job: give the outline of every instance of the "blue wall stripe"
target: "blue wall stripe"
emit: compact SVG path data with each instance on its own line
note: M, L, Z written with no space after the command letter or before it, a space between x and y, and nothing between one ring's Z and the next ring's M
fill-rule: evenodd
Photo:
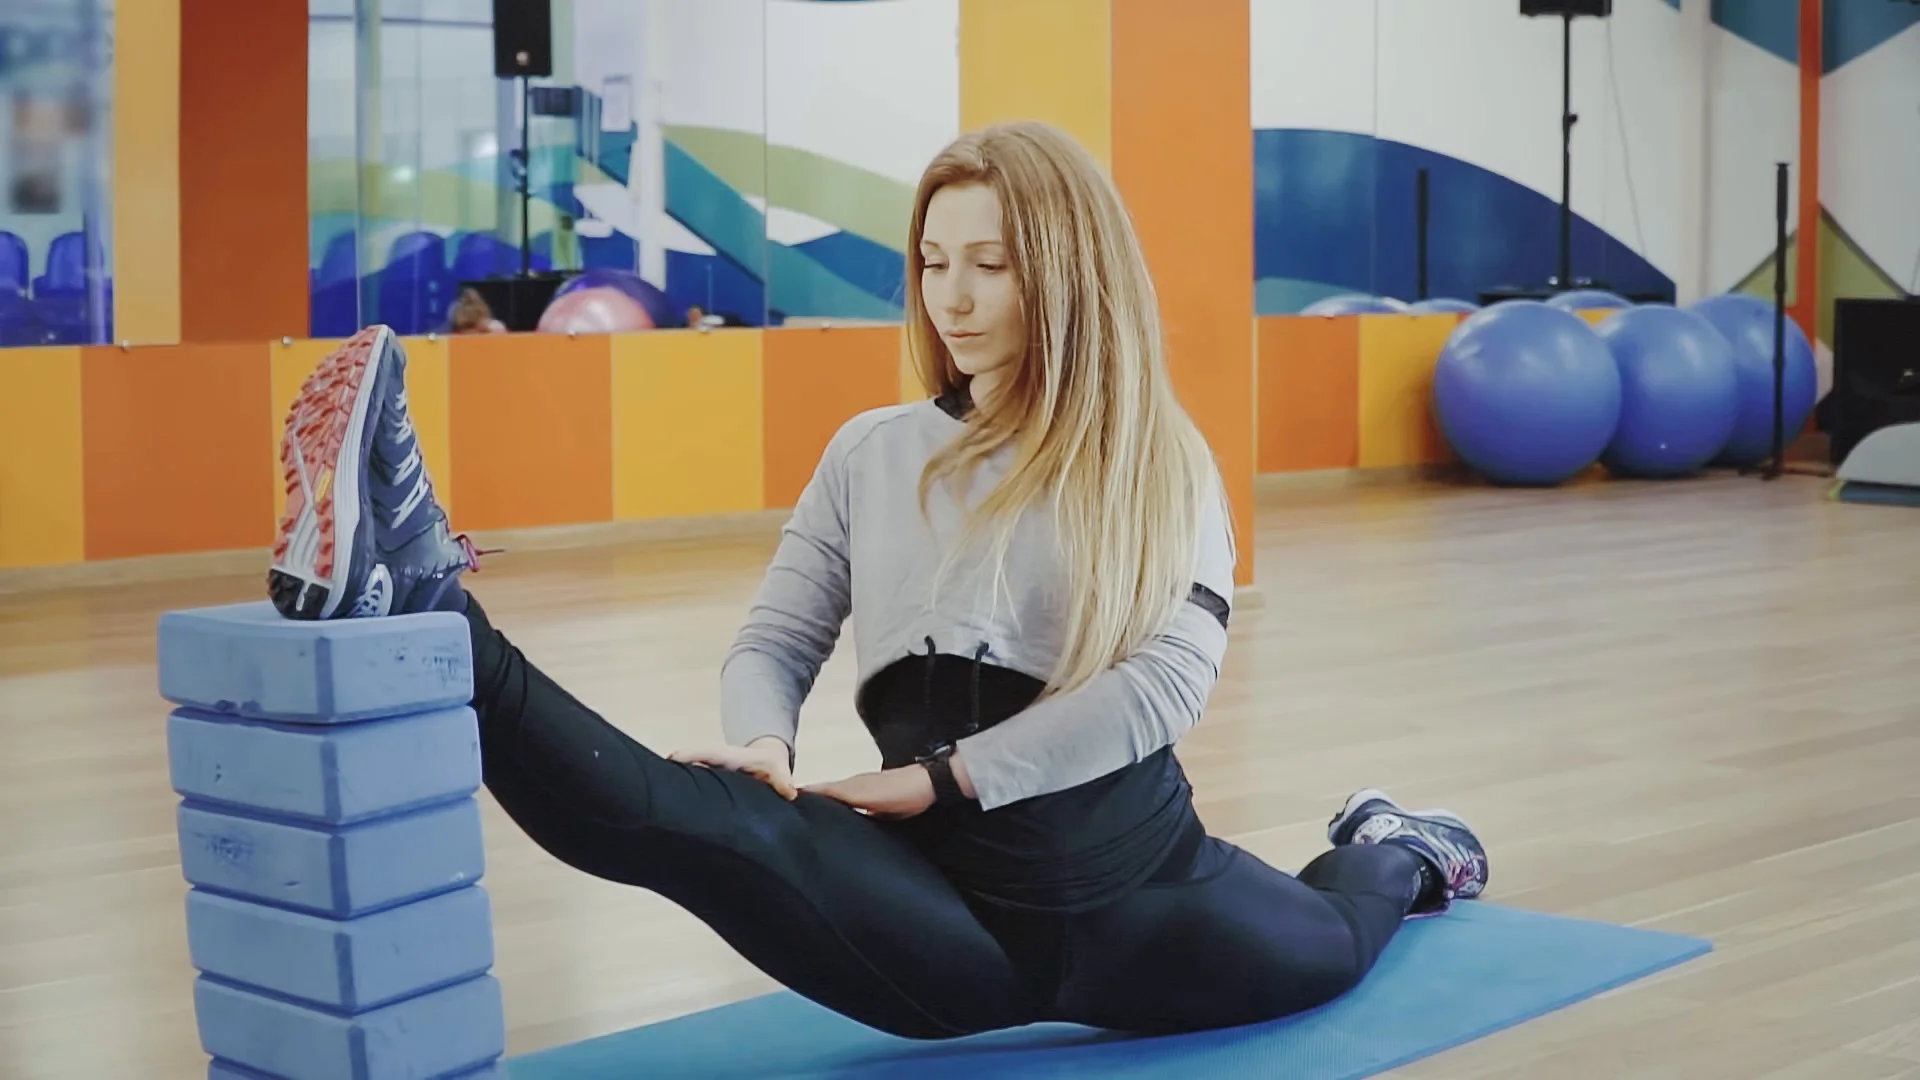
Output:
M1258 290L1264 314L1278 313L1264 304L1305 302L1315 287L1413 299L1417 290L1415 185L1417 172L1424 167L1430 176L1429 295L1471 299L1487 288L1542 285L1557 268L1558 201L1491 171L1438 153L1372 136L1319 130L1267 129L1255 131L1255 280L1275 283ZM1601 280L1620 291L1673 293L1673 282L1642 257L1578 214L1580 192L1576 187L1572 261L1576 277Z
M1798 63L1798 0L1712 0L1710 11L1712 21L1730 32L1792 64Z
M1888 0L1865 4L1857 0L1829 0L1823 6L1822 44L1823 48L1823 73L1830 73L1903 32L1920 21L1920 4Z

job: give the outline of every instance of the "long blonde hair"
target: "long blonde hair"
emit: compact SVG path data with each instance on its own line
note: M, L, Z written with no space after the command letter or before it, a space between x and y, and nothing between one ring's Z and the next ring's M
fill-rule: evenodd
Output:
M906 328L912 359L924 387L934 395L963 390L967 383L935 329L921 293L921 243L928 206L935 192L950 185L985 185L998 196L1010 269L1016 276L1029 344L986 408L980 409L961 435L928 462L920 482L921 503L943 478L960 485L986 457L1011 444L1015 455L1003 478L969 515L963 541L993 527L997 562L1021 513L1043 503L1053 510L1069 584L1062 653L1046 692L1070 691L1135 651L1167 624L1192 589L1199 524L1208 499L1217 497L1213 460L1205 440L1177 399L1167 371L1156 294L1132 223L1114 186L1087 152L1062 131L1042 123L1021 122L993 126L952 142L928 167L917 189L907 247Z

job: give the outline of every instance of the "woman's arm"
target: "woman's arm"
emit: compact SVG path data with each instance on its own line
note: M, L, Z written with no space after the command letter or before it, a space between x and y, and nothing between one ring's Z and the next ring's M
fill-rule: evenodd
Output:
M1234 560L1224 498L1212 500L1203 521L1196 563L1194 601L1183 604L1167 628L1130 656L1071 692L1046 698L1000 724L956 743L956 775L987 809L1083 784L1136 762L1177 741L1199 721L1216 681L1227 645L1226 610L1233 593Z
M741 747L765 738L779 739L793 753L800 709L820 670L832 652L851 607L850 552L846 466L848 453L872 424L864 418L854 418L835 435L798 500L756 598L722 667L721 720L725 740Z

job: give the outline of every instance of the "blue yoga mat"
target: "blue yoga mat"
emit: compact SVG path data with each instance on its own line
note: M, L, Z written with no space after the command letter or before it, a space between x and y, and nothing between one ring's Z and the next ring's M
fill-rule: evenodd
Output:
M910 1077L914 1080L962 1078L1120 1077L1159 1080L1285 1076L1293 1080L1345 1080L1369 1076L1484 1036L1702 955L1713 947L1702 939L1528 912L1479 902L1458 904L1444 917L1408 923L1360 987L1320 1010L1268 1024L1168 1038L1130 1038L1071 1025L1047 1024L944 1042L917 1042L884 1035L785 992L507 1060L508 1080L611 1080L637 1077L712 1078L716 1080Z

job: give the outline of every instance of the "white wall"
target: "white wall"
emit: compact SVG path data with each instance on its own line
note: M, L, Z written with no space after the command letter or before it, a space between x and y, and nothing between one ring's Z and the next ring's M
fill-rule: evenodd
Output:
M1617 0L1609 20L1577 19L1572 33L1573 207L1674 280L1681 303L1730 287L1764 258L1772 242L1772 162L1797 159L1797 74L1794 67L1711 25L1708 0L1686 0L1678 11L1663 0ZM1370 134L1420 147L1489 169L1557 201L1561 192L1562 24L1555 18L1522 18L1511 0L1252 0L1252 124L1257 128L1310 128ZM1914 65L1920 30L1911 48L1882 62ZM1882 153L1920 153L1920 137Z
M1774 251L1776 206L1775 165L1783 161L1789 163L1788 230L1797 227L1798 169L1798 74L1796 66L1730 33L1716 28L1704 53L1709 87L1706 175L1706 289L1715 293L1735 286Z
M1908 292L1920 292L1920 25L1916 25L1847 64L1822 81L1822 110L1820 199L1834 219L1876 264Z
M959 133L958 0L896 0L862 3L817 3L804 0L768 0L767 130L769 142L809 151L912 185L933 157Z

